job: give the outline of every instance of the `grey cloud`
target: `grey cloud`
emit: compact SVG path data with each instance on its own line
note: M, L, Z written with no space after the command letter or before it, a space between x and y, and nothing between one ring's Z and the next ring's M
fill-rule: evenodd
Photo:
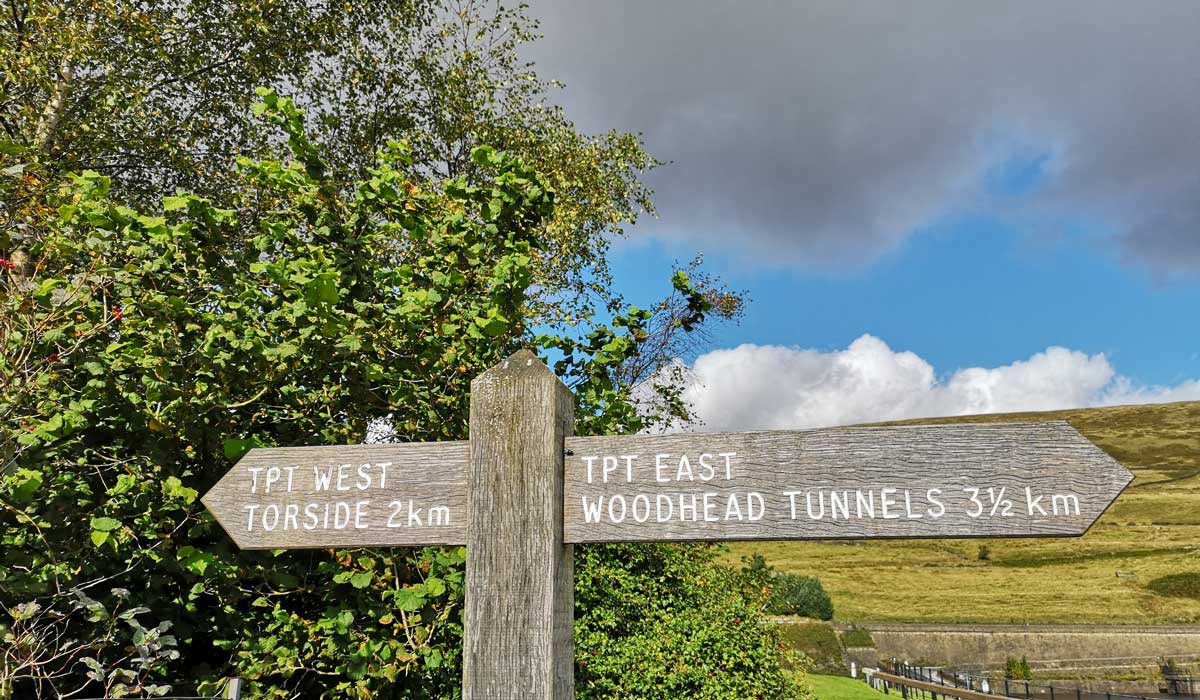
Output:
M978 3L927 0L922 2L739 2L536 0L531 13L542 21L546 39L530 51L545 73L568 82L560 99L585 130L616 128L643 132L653 154L674 162L653 176L662 220L649 228L654 234L740 247L756 258L816 264L867 263L944 214L981 209L1023 220L1080 218L1110 230L1127 255L1163 270L1195 271L1200 263L1200 79L1200 3L1086 1ZM1052 155L1046 184L1028 196L992 198L982 186L985 173L1006 158L1012 149Z

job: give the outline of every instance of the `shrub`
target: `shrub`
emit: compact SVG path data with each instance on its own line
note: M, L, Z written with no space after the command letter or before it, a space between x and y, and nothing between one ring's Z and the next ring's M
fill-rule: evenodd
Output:
M772 578L772 594L766 610L769 614L782 615L797 615L829 621L833 616L833 607L831 599L817 578L787 573L779 573Z
M803 685L803 661L793 654L782 653L782 658L792 673L780 671L781 652L785 651L777 626L760 624L759 600L745 594L746 583L741 572L716 564L716 548L694 544L609 545L576 546L576 696L579 700L599 700L603 698L671 699L675 698L754 698L811 699L811 694Z
M1185 572L1165 576L1154 579L1148 583L1147 587L1155 593L1163 596L1189 598L1200 600L1200 572Z
M778 624L782 637L791 649L804 655L811 665L810 672L826 675L848 675L848 669L836 633L830 625L818 623Z
M1006 659L1004 677L1010 680L1032 680L1032 673L1026 657L1024 655L1019 659L1011 655Z
M845 647L853 647L874 648L876 644L868 631L864 629L855 628L842 633L841 638L842 642Z

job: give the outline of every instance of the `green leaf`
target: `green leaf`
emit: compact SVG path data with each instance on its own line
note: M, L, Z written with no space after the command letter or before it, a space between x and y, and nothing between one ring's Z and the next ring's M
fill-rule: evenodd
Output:
M180 548L176 555L181 568L194 574L202 576L216 559L212 553L189 546L185 546Z
M121 522L111 517L99 517L91 519L91 530L108 533L121 527Z
M476 318L474 322L476 326L482 330L484 334L490 337L495 337L500 335L507 331L510 325L506 319L497 315L492 316Z
M182 500L189 505L194 502L198 496L198 490L183 486L181 481L178 477L170 476L162 483L162 493L168 498Z
M370 585L374 575L372 572L366 571L368 572L360 572L353 574L350 578L350 582L353 587L357 589L363 589Z
M223 441L222 446L225 457L230 460L238 460L247 452L251 449L264 446L264 444L256 435L252 435L246 438L228 438Z
M16 484L11 491L12 500L20 504L25 504L30 502L35 494L41 487L43 483L43 476L41 472L23 468L19 468L16 473Z
M107 531L92 530L90 534L90 538L93 544L97 547L102 546L110 538L110 533Z
M444 594L446 589L445 583L441 578L431 577L426 580L424 584L426 588L427 594L431 597L438 597Z
M418 610L424 606L425 602L425 596L413 587L405 587L396 592L394 598L396 606L405 611L410 612Z
M164 211L172 211L184 209L188 207L190 199L189 197L181 196L167 196L163 198L163 207Z

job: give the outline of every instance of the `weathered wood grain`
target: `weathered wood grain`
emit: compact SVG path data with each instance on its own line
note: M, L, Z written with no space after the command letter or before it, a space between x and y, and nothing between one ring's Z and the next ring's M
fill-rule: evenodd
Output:
M464 700L567 700L573 697L573 548L563 543L562 522L564 437L573 431L573 397L567 388L531 352L523 350L473 381L471 400L467 557L463 689Z
M201 500L241 549L286 549L364 546L420 546L436 544L462 544L466 543L467 505L466 468L469 451L467 441L452 442L251 449ZM317 475L329 478L328 488L319 488Z
M1071 536L1083 534L1132 479L1132 474L1064 422L1050 422L844 428L798 431L581 437L567 439L564 533L570 543L626 541L850 538ZM747 511L761 498L761 517L753 520ZM681 474L680 456L689 458ZM602 498L605 504L597 513L593 508ZM671 517L665 518L668 503L673 503ZM728 475L724 455L731 453Z

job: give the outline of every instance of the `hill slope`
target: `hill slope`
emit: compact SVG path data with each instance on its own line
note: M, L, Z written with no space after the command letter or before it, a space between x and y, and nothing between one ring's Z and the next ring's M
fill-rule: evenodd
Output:
M1063 419L1133 471L1135 480L1085 537L1072 539L970 540L905 540L885 542L752 542L729 545L731 563L758 551L778 570L817 575L833 596L837 619L848 621L927 621L934 622L1159 624L1200 622L1200 402L915 420L902 423L941 423Z

